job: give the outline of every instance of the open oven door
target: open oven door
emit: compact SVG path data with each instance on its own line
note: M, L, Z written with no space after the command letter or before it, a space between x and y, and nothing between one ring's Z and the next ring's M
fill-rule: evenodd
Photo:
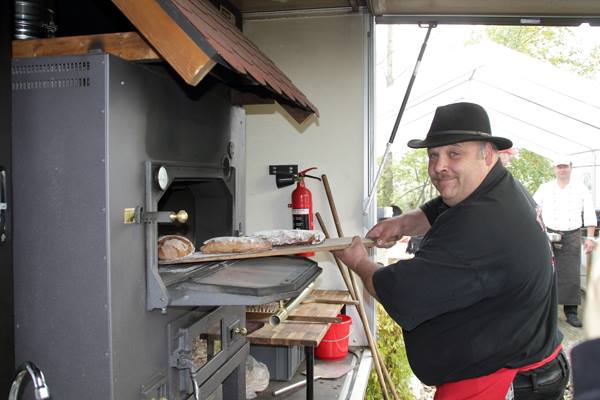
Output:
M11 142L11 98L10 75L10 55L11 33L13 11L12 6L13 2L2 2L0 13L0 109L0 307L3 311L0 315L0 354L4 355L0 362L0 392L7 393L14 368L13 288L13 270L10 230L11 215L10 200Z
M147 305L149 310L171 306L257 305L294 297L313 281L322 271L316 262L304 257L290 256L269 257L211 262L161 265L158 259L157 243L160 237L166 235L177 235L184 236L199 249L204 241L212 237L238 235L237 227L241 224L236 220L235 171L227 161L218 167L213 167L184 163L148 161L146 165L146 202L143 212L140 208L132 218L144 221L146 233L146 263ZM185 211L185 221L179 221L169 218L179 210Z

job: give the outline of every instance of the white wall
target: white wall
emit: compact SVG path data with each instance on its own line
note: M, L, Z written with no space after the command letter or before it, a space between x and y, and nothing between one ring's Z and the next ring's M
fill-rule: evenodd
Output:
M298 87L319 110L321 118L301 126L286 116L279 106L247 106L246 133L246 214L245 234L264 229L292 228L291 210L287 207L291 200L292 187L276 189L274 176L268 175L268 165L297 164L300 169L317 166L314 175L327 174L345 236L362 235L362 203L364 195L366 101L364 95L366 76L365 56L367 16L355 13L343 15L252 20L244 22L244 32ZM329 253L320 253L314 258L324 270L316 283L323 289L345 289L337 268ZM314 210L320 212L331 235L335 237L335 228L323 186L319 181L307 179L307 185L313 194ZM353 331L352 344L366 344L358 316L351 313L356 327ZM367 314L372 314L372 304L367 304ZM320 227L315 218L315 228Z

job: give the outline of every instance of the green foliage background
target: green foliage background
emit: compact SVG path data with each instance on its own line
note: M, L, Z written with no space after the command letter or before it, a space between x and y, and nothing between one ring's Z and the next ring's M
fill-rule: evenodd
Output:
M396 161L390 156L387 161L382 173L378 187L377 198L378 207L385 207L393 205L397 205L404 211L415 208L426 201L436 196L437 192L428 178L427 169L428 160L426 151L422 149L408 151L400 160Z
M587 49L583 44L579 42L572 27L556 27L524 26L520 27L502 26L490 26L485 29L486 36L493 41L512 49L531 56L534 58L546 61L557 67L573 72L581 76L591 78L597 74L600 64L600 46L595 45Z
M517 180L519 180L529 192L533 195L542 183L552 180L554 176L552 165L549 160L535 153L522 148L519 152L519 156L511 161L507 168Z
M392 380L396 385L396 390L400 399L413 399L414 397L410 391L408 383L412 374L410 367L408 363L401 328L392 320L379 303L377 303L376 311L377 313L377 344L384 362L390 374ZM365 398L377 400L383 399L378 379L374 367L372 367Z

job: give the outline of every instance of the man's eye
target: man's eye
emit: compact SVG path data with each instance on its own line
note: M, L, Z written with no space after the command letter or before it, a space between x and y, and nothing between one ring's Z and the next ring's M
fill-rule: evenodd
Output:
M461 154L457 152L450 152L449 154L450 158L455 158L459 156Z

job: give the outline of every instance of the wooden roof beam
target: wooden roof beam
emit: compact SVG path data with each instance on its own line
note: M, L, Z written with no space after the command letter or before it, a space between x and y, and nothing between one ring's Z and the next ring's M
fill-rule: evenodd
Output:
M136 32L104 34L64 37L40 39L16 40L12 41L12 57L17 58L51 56L72 55L79 55L86 54L95 50L99 50L119 57L126 60L133 61L154 61L162 59L158 53Z
M198 84L211 69L215 66L216 62L210 58L164 10L155 0L113 0L113 2L153 46L157 51L177 72L187 83L194 86Z

